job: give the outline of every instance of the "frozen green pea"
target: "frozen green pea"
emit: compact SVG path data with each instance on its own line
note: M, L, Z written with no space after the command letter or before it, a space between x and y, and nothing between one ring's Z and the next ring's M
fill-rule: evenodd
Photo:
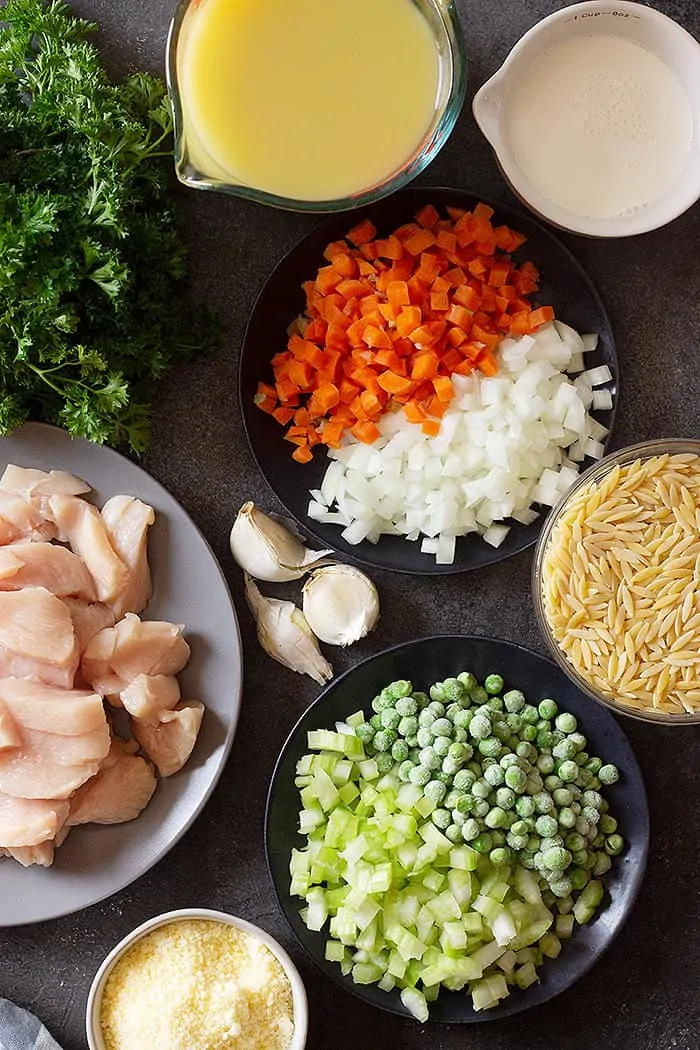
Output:
M601 759L597 757L592 757L586 764L586 768L591 774L596 775L598 774L603 764Z
M503 695L503 698L506 711L513 713L517 713L521 711L525 704L525 699L524 695L520 690L514 689L515 690L510 690Z
M518 757L522 758L531 763L536 762L538 755L536 748L534 747L532 743L525 741L521 741L516 748L516 753Z
M596 855L595 863L592 870L595 877L597 877L602 875L611 869L611 858L607 853L601 852Z
M478 683L474 675L466 671L462 671L457 675L457 679L467 692L472 692L476 687Z
M433 737L429 727L421 727L418 731L417 736L418 746L422 748L427 747L432 745Z
M531 725L534 729L540 717L537 707L530 704L525 704L520 712L521 718L526 725Z
M355 727L355 735L364 743L371 742L375 734L375 728L370 723L364 722Z
M494 736L480 739L477 746L478 752L486 757L496 757L500 754L502 745L500 741Z
M488 832L482 832L471 844L472 848L478 852L486 855L493 847L493 840L491 834Z
M616 832L618 825L616 819L607 814L603 814L600 818L598 826L601 833L607 836Z
M394 700L409 696L413 692L413 687L411 682L407 680L398 680L391 683L387 688L387 689Z
M543 857L546 867L553 871L560 872L564 871L571 863L572 857L570 852L563 847L555 846L547 849L543 851Z
M458 810L454 809L451 814L452 818L452 823L457 825L461 828L468 818L467 815L462 813Z
M528 724L524 724L519 735L520 735L521 740L530 743L536 741L537 735L537 731L534 725Z
M409 755L409 749L408 745L404 739L400 738L392 744L391 755L394 761L399 762L405 761Z
M427 707L430 701L428 694L423 691L418 691L414 690L411 695L416 702L418 706L419 711Z
M594 807L597 811L602 811L603 803L603 797L598 791L592 790L585 790L581 796L581 803L585 806L589 806Z
M397 727L399 735L405 738L416 736L419 729L418 719L412 715L410 716L403 716L400 720Z
M447 792L447 788L445 784L437 780L431 780L425 785L424 794L429 799L437 804L441 803L444 799Z
M499 828L504 826L505 822L505 811L500 806L495 806L488 812L484 818L484 822L488 828Z
M538 709L539 717L548 720L554 719L558 711L558 706L554 700L546 698L539 702Z
M493 866L497 868L505 866L509 864L511 860L511 853L509 848L505 846L497 846L489 852L489 860Z
M521 731L523 724L519 714L515 713L509 713L506 717L506 723L512 734L516 736Z
M395 708L400 717L409 716L415 716L418 710L418 704L414 696L406 696L397 700Z
M561 712L556 716L555 721L556 728L562 732L568 734L575 732L578 724L575 716L567 712Z
M388 752L397 739L397 734L394 730L388 729L378 730L375 735L372 743L376 751L381 752Z
M489 698L486 705L489 710L497 714L502 714L504 711L504 703L502 697L494 695Z
M608 764L601 767L598 772L598 778L603 785L610 785L616 783L619 779L619 772L616 766L612 764Z
M484 769L483 779L491 786L495 788L504 784L505 780L505 772L501 766L497 763L493 763Z
M442 761L442 771L449 775L453 775L462 767L462 763L452 759L448 754Z
M422 749L420 752L419 760L421 765L429 771L440 768L441 762L440 758L436 753L433 747L429 746Z
M587 884L589 880L588 874L586 870L578 867L568 869L567 874L572 884L572 889L577 890L582 890Z
M428 728L436 721L437 717L428 707L420 711L418 718L418 723L421 728Z
M461 832L463 841L467 842L471 842L479 836L481 829L479 823L473 818L469 818L461 825Z
M495 796L496 800L496 804L504 810L511 809L514 805L516 797L515 793L507 786L496 788Z
M441 758L444 758L449 753L451 745L450 738L445 736L438 736L433 738L431 745L436 754Z
M491 807L489 801L486 799L476 799L474 803L473 810L474 816L480 819L483 819Z
M492 787L485 778L474 781L471 790L472 795L476 798L487 799L491 793Z
M507 842L510 847L517 852L520 852L524 850L528 842L528 835L518 835L511 829L508 833L506 839Z
M394 765L394 759L390 752L381 752L376 754L375 759L379 773L381 774L385 774L391 771Z
M536 819L535 828L538 834L544 838L557 834L559 825L556 818L547 814L543 814Z
M452 737L454 742L466 744L468 740L468 732L463 728L459 727L455 727ZM473 748L469 745L467 749L470 758L473 754Z
M423 765L418 765L413 767L409 775L410 782L417 786L425 787L431 779L431 770L427 767Z
M556 898L565 898L570 895L572 888L571 878L565 876L550 880L549 887Z
M489 695L483 687L477 685L470 693L472 701L476 706L482 705L486 703Z
M555 762L551 754L540 754L537 759L536 763L536 767L540 773L544 776L552 774L555 768Z
M587 820L592 827L596 827L600 818L600 815L598 810L592 806L583 806L581 812L581 817L585 820Z
M560 779L566 783L577 781L576 780L579 774L579 768L575 762L571 760L568 760L561 763L558 768L558 774Z
M375 730L375 731L383 729L381 719L379 714L374 714L370 720L370 724Z
M478 712L472 719L468 727L470 735L475 739L480 740L490 737L492 732L492 724L490 719L481 712Z
M439 716L430 728L434 736L442 736L447 737L451 736L452 730L452 724L449 719Z
M585 736L579 732L575 731L568 734L568 738L573 742L576 748L577 754L585 754L585 762L589 762L589 755L585 753L585 750L587 742Z
M506 786L512 790L517 795L521 795L525 792L527 785L527 774L520 768L516 766L510 766L505 770L504 777Z
M541 815L548 815L553 813L555 809L555 806L551 795L544 791L537 793L534 797L534 803L536 812Z
M461 700L465 691L464 687L457 678L446 678L442 684L442 693L446 700L450 702L456 702Z
M537 749L541 752L548 753L552 751L555 742L552 732L546 729L539 729L536 733L536 741Z
M576 748L569 738L565 738L565 739L553 745L552 750L552 755L559 761L564 761L574 759L576 754Z
M485 679L483 684L485 691L491 695L500 694L503 688L504 681L501 675L497 674L489 674Z
M431 820L439 829L444 831L452 822L451 814L446 808L436 808L431 815Z
M611 834L606 837L604 848L607 854L611 856L617 856L624 850L624 839L618 834Z
M414 767L414 763L410 760L406 760L401 763L398 769L398 777L404 782L408 782L410 779L410 772Z
M524 795L517 798L514 807L517 814L522 818L528 818L533 816L536 811L536 804L533 796Z
M454 809L463 814L468 814L473 810L474 800L473 796L466 794L461 794L454 804Z
M435 715L437 719L444 717L445 713L445 706L442 702L433 700L429 704L427 710L429 710Z
M444 832L449 841L455 844L459 843L463 841L462 836L461 827L455 823L451 823Z
M475 782L476 778L473 772L468 769L461 769L455 774L453 784L455 790L462 791L469 791Z
M455 714L453 721L454 726L461 729L467 730L474 716L473 709L469 708L470 709L462 709Z
M553 800L558 807L569 807L573 800L573 793L567 788L562 788L554 789L553 796Z
M440 702L443 696L442 689L442 683L435 683L429 688L429 693L431 701Z
M575 827L577 816L570 807L563 807L558 811L557 818L560 826L565 829L570 829Z
M552 774L544 778L544 789L553 795L554 791L563 787L564 783L560 777Z

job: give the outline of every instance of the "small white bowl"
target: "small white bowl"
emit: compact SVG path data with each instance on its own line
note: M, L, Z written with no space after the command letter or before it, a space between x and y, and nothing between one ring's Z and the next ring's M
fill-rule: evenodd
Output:
M700 198L700 44L676 22L653 8L627 0L589 1L564 7L537 23L515 45L501 67L475 94L473 112L478 125L491 145L504 175L514 193L534 212L559 228L594 237L620 237L640 234L663 226L682 214ZM618 36L640 45L662 60L678 77L690 104L692 119L692 139L685 167L669 191L647 207L613 218L590 218L559 207L525 177L511 150L506 129L509 100L517 93L520 74L550 48L572 38L577 34Z
M102 1035L100 1019L102 997L107 979L117 961L141 938L155 929L177 921L198 919L215 921L236 927L262 942L280 962L291 985L294 1031L289 1050L305 1050L308 1024L308 1005L305 989L300 975L293 962L280 944L261 928L243 919L215 910L193 908L173 911L153 917L136 928L119 942L109 953L99 968L93 980L87 1001L86 1018L87 1039L90 1050L106 1050L106 1045Z

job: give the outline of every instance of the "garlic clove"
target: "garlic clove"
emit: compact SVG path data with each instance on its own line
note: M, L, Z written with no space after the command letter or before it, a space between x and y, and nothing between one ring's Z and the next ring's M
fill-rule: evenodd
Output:
M376 626L379 616L379 598L375 585L365 573L349 565L334 563L315 570L309 577L303 586L303 611L309 625L319 639L333 645L347 646L363 637Z
M253 577L270 582L287 582L301 578L311 567L316 565L333 552L329 550L317 551L310 550L281 524L255 506L252 501L247 501L240 509L230 533L230 547L234 558L241 567Z
M245 576L245 597L256 623L258 640L262 648L276 661L298 673L307 674L320 684L325 684L333 675L333 668L325 659L320 651L317 640L310 628L302 611L293 602L264 597L249 575Z

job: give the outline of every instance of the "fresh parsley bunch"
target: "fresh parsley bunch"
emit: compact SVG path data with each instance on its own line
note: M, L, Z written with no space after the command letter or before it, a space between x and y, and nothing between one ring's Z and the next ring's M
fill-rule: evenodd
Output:
M147 447L153 384L178 356L201 350L214 339L213 325L186 314L180 284L185 273L185 249L169 194L172 116L162 81L141 72L116 85L110 82L95 48L87 39L95 26L72 16L63 0L9 0L0 10L0 433L8 433L30 417L39 416L99 443L128 446L137 453Z

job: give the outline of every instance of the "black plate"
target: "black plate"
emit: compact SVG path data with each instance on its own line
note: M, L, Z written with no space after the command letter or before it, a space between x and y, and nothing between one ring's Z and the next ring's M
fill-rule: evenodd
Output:
M431 203L443 212L446 205L471 209L482 199L460 190L444 188L408 188L373 206L326 220L303 239L280 262L258 296L247 327L240 360L239 389L243 422L254 458L268 484L289 512L322 547L338 550L345 558L370 566L413 574L443 574L464 571L498 562L536 543L544 515L527 527L515 522L501 546L493 549L474 533L458 539L453 565L436 565L434 556L420 552L420 543L393 536L383 536L376 545L366 541L354 546L343 541L339 526L321 524L306 517L310 489L318 488L330 461L320 447L311 462L302 466L291 459L291 446L283 440L283 428L269 415L256 408L253 401L259 380L271 381L270 358L286 348L288 325L304 310L305 300L301 287L324 263L323 252L328 243L344 236L355 223L368 216L385 235L407 221L425 204ZM581 332L596 332L600 336L597 351L586 355L588 367L607 364L612 373L613 410L595 413L595 417L611 431L617 397L618 365L610 323L598 293L580 264L552 232L532 218L487 200L495 210L495 222L510 225L527 236L527 243L516 254L516 259L531 259L541 272L540 303L553 305L558 317Z
M502 673L508 688L520 688L532 703L551 696L577 718L589 744L588 750L619 766L620 781L605 791L628 847L605 878L608 903L588 926L578 927L556 960L546 959L539 972L542 981L524 991L513 989L506 999L490 1010L474 1013L469 993L443 992L430 1007L430 1020L444 1022L473 1022L503 1018L548 1000L570 986L591 967L616 936L634 904L645 870L648 850L649 818L645 789L634 753L612 714L582 694L554 663L524 648L508 642L477 637L440 636L417 640L386 650L347 672L327 687L294 727L278 759L268 796L266 818L266 845L268 868L281 907L297 939L313 961L334 981L366 1002L397 1014L408 1015L396 991L384 992L375 985L359 986L341 974L340 967L323 959L327 931L309 932L298 914L304 902L289 895L289 862L292 848L301 849L305 840L297 833L300 802L294 783L296 762L307 751L306 736L309 729L330 728L360 708L368 710L372 698L386 683L407 677L418 690L468 668L481 680L490 672Z

